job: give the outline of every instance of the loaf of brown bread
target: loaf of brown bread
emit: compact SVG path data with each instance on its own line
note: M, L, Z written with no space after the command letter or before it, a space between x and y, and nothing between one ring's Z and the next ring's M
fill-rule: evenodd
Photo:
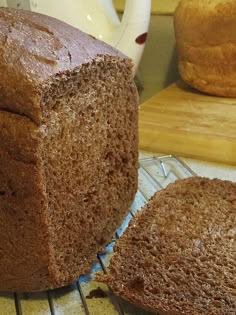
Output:
M138 147L137 134L137 110L138 100L136 88L132 76L132 62L113 48L64 23L49 17L29 12L0 8L0 291L31 291L59 287L74 281L81 274L87 272L98 251L108 242L128 210L137 188Z
M196 177L177 181L161 191L156 193L149 203L138 214L131 222L127 229L118 241L115 249L115 253L111 261L108 275L98 275L99 280L108 283L111 288L124 299L161 314L170 315L226 315L236 314L236 183L216 179L212 180L205 178Z
M236 97L236 65L235 61L236 49L236 0L180 0L179 5L175 13L175 27L177 44L179 56L179 71L184 81L193 87L209 94L230 97Z

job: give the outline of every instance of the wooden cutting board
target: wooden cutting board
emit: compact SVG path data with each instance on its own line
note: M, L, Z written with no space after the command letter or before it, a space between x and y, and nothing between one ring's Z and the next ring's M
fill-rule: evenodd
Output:
M140 150L169 154L175 154L181 156L235 165L236 163L236 99L208 96L194 90L188 87L182 82L177 82L162 91L141 105L139 126L140 134Z

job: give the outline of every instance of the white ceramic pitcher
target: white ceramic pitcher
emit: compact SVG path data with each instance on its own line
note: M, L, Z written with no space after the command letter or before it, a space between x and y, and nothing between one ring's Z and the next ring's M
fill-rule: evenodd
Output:
M64 21L112 45L133 59L135 65L134 72L135 73L138 67L144 48L148 30L150 18L151 4L151 0L127 0L123 17L121 22L114 7L112 0L20 0L18 1L6 1L7 5L24 9L28 9L55 17Z

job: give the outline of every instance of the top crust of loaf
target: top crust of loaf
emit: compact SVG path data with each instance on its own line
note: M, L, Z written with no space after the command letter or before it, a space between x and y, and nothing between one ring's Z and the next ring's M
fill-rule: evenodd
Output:
M228 0L224 1L220 0L180 0L180 1L175 13L175 22L177 39L191 45L200 45L215 46L229 42L236 42L236 34L234 30L236 25L235 14L236 16L236 2L232 0Z
M42 116L41 111L42 93L42 89L47 83L50 77L63 73L67 75L73 70L79 68L83 64L89 63L97 57L107 55L122 58L127 58L122 54L110 46L92 37L69 25L54 18L36 13L6 8L0 8L0 72L1 76L0 85L0 109L6 109L16 113L24 114L38 124L41 122Z
M180 0L179 5L181 6L185 6L194 8L199 7L205 8L206 11L213 9L214 10L218 8L224 8L228 5L230 5L234 4L235 7L235 1L233 0Z

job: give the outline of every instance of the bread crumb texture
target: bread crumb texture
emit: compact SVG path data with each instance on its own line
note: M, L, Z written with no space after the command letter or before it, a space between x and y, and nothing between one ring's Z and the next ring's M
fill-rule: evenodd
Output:
M117 242L114 255L111 261L108 275L98 275L98 279L107 283L118 295L131 302L158 313L163 314L188 315L223 315L236 314L236 184L231 182L217 179L211 180L206 178L194 177L177 181L153 196L151 200L138 214L131 222L129 227Z

